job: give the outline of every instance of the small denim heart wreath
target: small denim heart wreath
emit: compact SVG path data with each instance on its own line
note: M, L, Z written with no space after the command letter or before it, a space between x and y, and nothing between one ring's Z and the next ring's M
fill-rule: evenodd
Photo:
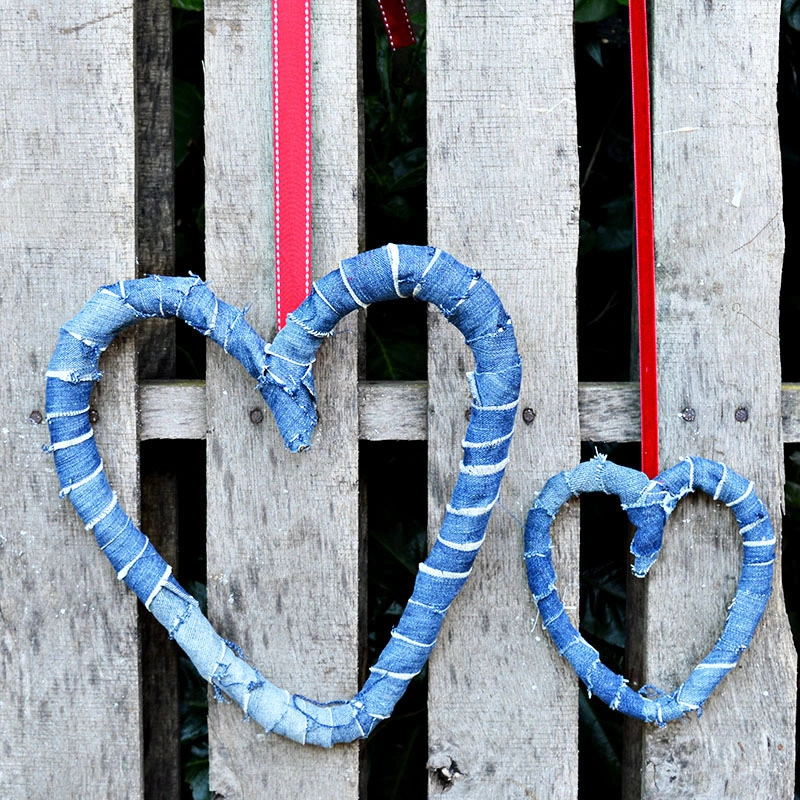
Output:
M585 685L613 709L645 721L662 725L694 709L700 715L704 702L749 645L770 597L776 540L767 510L755 493L753 484L722 464L697 457L687 458L651 480L641 472L610 463L601 455L553 477L545 485L528 514L525 531L525 556L530 590L538 606L544 628ZM743 539L743 565L737 589L722 634L710 653L695 667L685 682L668 695L644 686L638 693L629 687L626 679L607 668L601 661L598 653L573 627L555 588L556 576L552 561L550 527L562 505L570 498L590 491L617 495L636 531L630 549L634 556L633 573L643 578L659 555L666 520L681 498L697 488L725 504L734 511Z
M367 736L379 721L389 716L408 684L427 662L448 608L468 578L484 536L506 467L520 390L521 366L511 320L491 286L476 272L435 248L392 245L345 260L317 284L269 345L244 321L246 309L237 309L219 300L199 278L152 277L103 286L77 315L63 326L47 372L47 417L56 469L62 488L116 571L185 651L203 677L234 700L263 727L299 742L327 746ZM147 538L120 507L106 477L89 419L89 400L94 382L100 380L99 358L120 330L149 317L180 317L239 360L256 381L289 450L298 451L309 446L317 418L312 367L318 347L345 314L374 302L407 297L434 303L463 334L475 357L475 371L467 374L473 402L457 481L437 540L419 570L409 603L361 691L352 700L319 703L276 687L248 663L237 646L219 636Z

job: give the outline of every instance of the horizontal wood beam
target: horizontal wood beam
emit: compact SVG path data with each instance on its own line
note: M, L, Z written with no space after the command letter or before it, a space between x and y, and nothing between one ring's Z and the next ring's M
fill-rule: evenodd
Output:
M359 411L359 435L361 440L425 440L427 436L427 383L423 381L412 382L394 381L361 381L358 389ZM205 439L207 426L206 418L205 385L203 381L143 381L140 386L140 439ZM578 396L582 441L634 442L639 440L639 408L638 383L579 383ZM782 389L782 411L783 439L785 443L800 442L800 384L783 384ZM254 394L253 410L263 411L263 405Z

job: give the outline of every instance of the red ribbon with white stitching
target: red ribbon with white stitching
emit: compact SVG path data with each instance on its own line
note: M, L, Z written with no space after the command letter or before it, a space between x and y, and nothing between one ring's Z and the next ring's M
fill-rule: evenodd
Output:
M393 51L415 44L416 40L410 21L406 0L377 0L389 42Z
M638 294L641 454L641 470L651 478L659 473L659 438L656 330L655 270L652 165L650 93L646 0L630 0L629 5L633 111L634 191L635 201L635 236Z
M311 287L312 185L311 72L311 25L310 0L272 0L273 50L274 204L274 224L276 315L279 329L285 325L286 317L307 297Z

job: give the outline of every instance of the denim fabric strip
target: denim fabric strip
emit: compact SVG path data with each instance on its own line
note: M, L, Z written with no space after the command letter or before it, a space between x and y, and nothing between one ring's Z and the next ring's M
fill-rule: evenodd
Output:
M435 643L446 612L470 574L504 475L519 397L521 368L512 323L497 296L481 275L436 248L390 245L343 261L338 269L323 277L272 342L267 343L245 322L245 311L221 302L199 278L148 277L102 287L78 315L64 325L47 373L47 418L62 497L67 495L117 572L187 653L202 676L235 701L262 726L299 742L327 746L367 736L379 721L389 716L411 679L423 668ZM361 691L352 700L319 703L276 687L247 662L238 647L219 636L147 538L122 510L108 481L92 433L87 410L93 383L100 379L99 357L119 332L143 318L179 316L240 361L253 379L271 410L288 449L299 452L309 446L318 419L312 368L318 347L344 315L369 303L408 296L435 304L462 333L475 355L475 370L467 375L474 403L464 442L463 458L439 536L420 568L409 603Z
M529 512L525 532L525 556L529 585L541 613L542 622L560 653L567 658L586 687L613 708L633 717L662 725L692 710L702 713L703 703L749 645L770 597L776 541L768 512L755 493L753 484L722 464L697 457L687 458L650 481L643 473L613 464L600 455L572 470L555 475L545 485ZM636 530L631 547L634 575L644 577L660 552L665 522L681 498L697 488L733 509L743 540L743 564L738 586L721 636L709 654L677 689L668 694L648 686L637 692L629 687L626 679L607 668L601 661L598 653L572 626L556 590L556 576L552 561L550 527L561 506L572 497L585 492L600 492L617 495Z

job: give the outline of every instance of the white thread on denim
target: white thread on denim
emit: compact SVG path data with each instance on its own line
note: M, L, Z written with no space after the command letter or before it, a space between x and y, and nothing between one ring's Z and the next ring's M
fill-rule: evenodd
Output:
M153 589L145 602L145 607L149 612L151 604L157 595L166 584L172 574L172 569L171 565L167 565L166 569Z
M319 331L312 328L297 318L294 313L290 313L287 317L287 322L291 321L294 324L301 328L303 331L316 338L325 338L332 337L334 334L333 330L325 331Z
M81 382L94 382L96 375L94 372L87 374L76 376L75 370L49 370L45 373L45 377L61 380L68 383Z
M406 681L410 680L420 673L419 671L412 673L399 673L380 668L374 666L370 668L370 672L381 675L397 679Z
M149 538L145 535L145 543L137 555L117 573L117 579L122 580L127 576L130 570L145 553L149 544Z
M69 411L60 411L47 413L45 419L48 422L54 419L76 417L89 412L90 406L87 405L85 408Z
M98 476L103 472L103 462L101 458L97 467L88 475L62 488L59 493L60 498L66 497L68 493L88 483Z
M85 525L85 530L91 530L101 521L111 513L119 501L115 492L112 492L112 499L100 513L100 514Z
M476 449L489 448L509 440L513 436L514 430L512 429L509 433L505 435L492 440L481 442L472 442L465 440L461 443L463 448L471 448Z
M436 639L432 642L428 643L420 642L405 636L399 633L395 630L392 630L390 635L391 637L418 647L423 648L432 648L436 643Z
M777 542L776 538L772 538L767 540L744 541L742 546L749 547L761 547L772 546L776 544ZM743 531L746 529L742 529Z
M499 497L499 493L488 505L484 506L475 507L455 508L448 503L446 507L447 512L457 516L465 516L472 517L481 516L490 512L493 508Z
M91 429L87 432L71 439L55 442L48 446L48 450L51 452L61 450L81 444L94 436L94 430L90 428Z
M471 569L464 572L452 572L431 567L423 562L419 564L419 571L435 577L450 579L460 579L467 578L471 573Z
M312 289L325 303L337 316L341 316L341 312L338 311L328 300L322 292L316 282L312 285Z
M754 488L754 485L752 481L749 481L748 487L742 495L736 499L726 504L727 507L732 507L740 503L750 495Z
M309 367L316 361L313 358L311 362L301 362L293 360L288 357L270 349L270 343L267 343L264 349L264 353L268 356L274 357L295 365L298 366Z
M218 315L219 303L218 299L215 296L215 303L211 321L209 326L203 333L204 336L210 336L215 329Z
M418 606L438 615L444 616L450 608L450 604L442 608L427 604L415 599L412 596L407 602L407 604Z
M385 246L390 259L390 261L392 276L395 292L399 298L403 298L404 296L401 292L399 282L399 271L400 259L399 250L396 244L390 243Z
M713 495L713 498L715 501L719 499L723 486L726 481L728 472L727 467L723 462L723 470L722 475Z
M694 488L694 461L688 457L683 457L682 461L688 462L690 470L688 479L687 484L688 484L684 491L681 495L688 493L693 492Z
M463 297L458 300L453 308L453 310L461 306L469 296L476 284L481 280L481 274L476 274L473 278L468 287Z
M126 532L128 528L134 526L130 518L127 518L121 530L120 530L108 541L104 545L100 546L100 550L104 551L120 537Z
M422 282L440 256L442 251L437 247L431 260L423 271L418 280L412 293L412 297L416 298L422 289Z
M360 307L364 309L368 308L368 304L364 303L356 294L351 286L343 268L343 263L340 263L339 271L344 285L346 289L356 304Z
M459 465L459 471L465 474L476 476L487 476L503 471L509 462L509 458L506 458L493 464L481 465L465 465L462 460Z
M66 332L81 343L91 347L97 346L99 344L97 342L84 336L77 331L67 330Z
M746 525L739 530L743 534L750 531L761 525L766 521L764 517L758 519L753 522ZM760 545L764 543L763 541L747 541L743 543L746 546ZM773 538L772 542L776 541Z
M463 552L471 552L479 549L485 540L485 533L484 536L478 541L460 543L444 539L439 535L436 541L449 548L452 549Z
M480 411L489 411L493 412L510 410L519 406L519 399L502 405L488 406L479 405L473 402L472 405L472 409Z
M694 669L720 669L727 670L731 669L736 666L737 662L723 663L714 663L700 662Z

